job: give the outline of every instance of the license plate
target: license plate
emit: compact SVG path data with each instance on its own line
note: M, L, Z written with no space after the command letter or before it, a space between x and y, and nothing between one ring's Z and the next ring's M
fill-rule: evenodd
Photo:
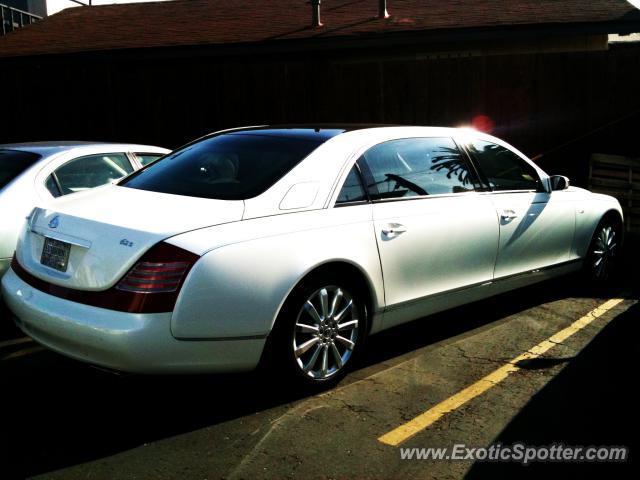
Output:
M71 245L61 241L45 237L44 247L43 248L41 258L41 264L57 270L63 272L67 271L69 257Z

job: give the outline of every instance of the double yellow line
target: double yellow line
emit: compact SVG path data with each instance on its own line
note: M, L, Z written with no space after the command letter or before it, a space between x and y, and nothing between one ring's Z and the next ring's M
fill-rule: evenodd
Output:
M516 357L501 367L459 392L443 401L406 423L379 437L379 441L388 445L397 446L431 425L449 412L453 411L482 394L505 379L512 373L519 370L520 362L537 358L557 344L562 342L590 324L595 320L624 301L624 299L611 299L591 311L571 325L538 344L526 352Z

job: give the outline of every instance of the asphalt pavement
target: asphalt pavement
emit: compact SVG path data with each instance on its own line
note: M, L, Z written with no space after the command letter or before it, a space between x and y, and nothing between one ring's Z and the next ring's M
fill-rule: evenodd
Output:
M358 366L335 390L305 397L282 382L259 373L231 375L165 376L115 375L52 353L20 335L1 313L0 369L3 403L0 474L3 478L118 479L368 478L504 478L586 474L636 476L637 450L635 426L638 422L635 367L640 359L638 330L640 289L637 284L638 256L632 242L621 283L610 291L595 296L573 276L533 286L407 324L371 337ZM630 448L630 459L623 463L501 463L466 460L402 460L403 448L487 447L494 444L511 445L520 442L527 445L621 445Z

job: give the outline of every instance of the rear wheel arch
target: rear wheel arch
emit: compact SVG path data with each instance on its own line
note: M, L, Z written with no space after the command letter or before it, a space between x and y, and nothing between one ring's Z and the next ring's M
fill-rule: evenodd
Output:
M312 281L316 278L331 275L339 276L345 278L349 285L356 289L359 293L363 295L368 318L367 333L371 328L371 317L376 308L374 289L373 283L361 268L347 261L341 260L324 263L316 266L304 274L296 283L283 300L276 314L272 328L275 328L275 323L280 315L285 304L292 294L304 285Z
M310 388L325 388L336 384L348 371L347 360L352 367L362 349L371 328L371 313L373 306L373 294L367 276L357 266L345 261L333 261L317 266L302 276L283 301L267 339L259 367L275 373L282 372L288 373L285 378ZM331 378L317 378L313 381L308 378L306 368L315 361L309 360L303 374L301 361L305 362L304 357L292 356L291 345L295 350L299 330L292 329L298 322L305 303L311 302L321 290L331 300L332 292L341 295L353 305L352 309L358 322L356 329L360 332L353 341L352 354L347 354L346 350L338 355L345 354L344 359L346 368L342 369L342 361ZM335 335L344 335L337 316L322 317L322 322L316 316L319 333L311 333L312 336L322 335L324 329L333 329ZM332 343L333 337L327 342ZM311 358L316 359L316 353ZM311 355L305 351L304 355Z
M267 338L271 337L271 334L276 327L276 323L281 316L282 311L288 301L294 293L307 283L317 277L331 274L336 275L345 275L348 282L358 289L364 296L364 300L367 316L368 324L366 333L368 334L372 327L371 321L373 314L380 306L383 299L376 299L375 288L373 280L366 274L360 266L345 260L333 260L316 265L301 274L295 283L282 298L279 305L273 314L271 322L271 327Z

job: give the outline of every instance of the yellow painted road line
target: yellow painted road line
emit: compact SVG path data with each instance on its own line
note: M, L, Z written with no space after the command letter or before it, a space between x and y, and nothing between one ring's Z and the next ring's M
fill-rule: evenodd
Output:
M625 300L623 299L611 299L596 308L566 328L558 332L473 384L438 404L415 418L378 438L380 442L393 446L397 446L431 425L446 414L460 407L488 390L505 379L512 373L520 369L517 363L527 360L537 358L557 344L562 342L587 326L595 320Z
M14 339L1 342L0 343L0 349L3 348L24 343L30 343L34 341L29 337L22 337L20 338Z
M7 360L28 355L39 352L45 350L44 347L40 346L37 346L30 348L11 353L1 358L0 360L4 361Z

